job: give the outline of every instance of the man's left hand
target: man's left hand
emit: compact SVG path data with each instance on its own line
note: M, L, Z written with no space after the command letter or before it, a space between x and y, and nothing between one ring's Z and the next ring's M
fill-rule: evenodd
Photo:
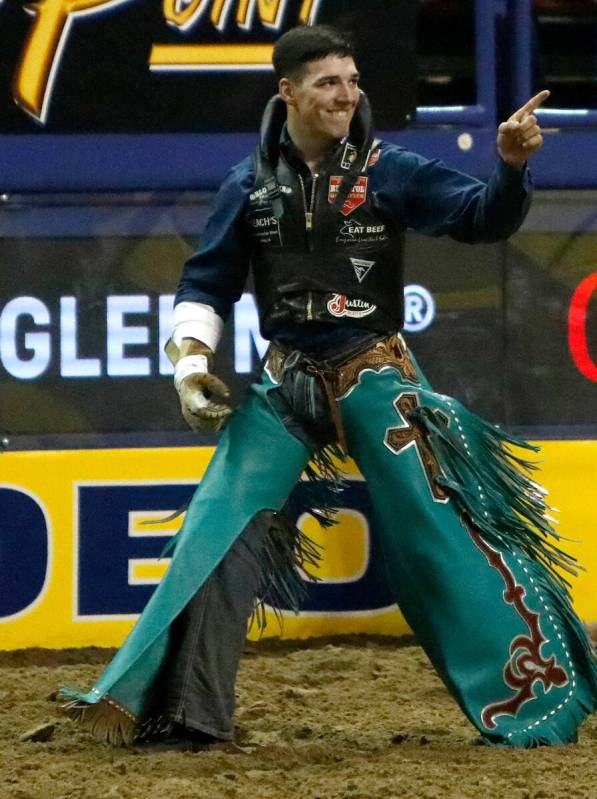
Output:
M526 161L540 149L543 143L543 139L537 119L534 115L534 111L550 96L549 90L543 90L529 100L522 107L512 114L506 122L501 123L498 129L497 146L501 158L507 163L518 168L522 167Z

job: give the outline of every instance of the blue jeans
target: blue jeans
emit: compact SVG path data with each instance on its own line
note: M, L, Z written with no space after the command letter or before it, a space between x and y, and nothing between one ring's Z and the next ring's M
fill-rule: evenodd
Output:
M253 609L261 578L259 566L264 554L265 539L271 522L270 512L264 511L254 517L223 560L172 625L169 653L160 680L161 707L154 711L169 720L223 739L232 739L236 676L246 637L247 621ZM268 393L271 404L288 431L313 452L336 439L336 432L323 386L314 375L305 373L300 367L306 357L310 363L324 363L326 368L332 368L373 345L381 336L359 330L346 335L342 347L330 346L322 349L317 358L293 349L286 359L281 385Z

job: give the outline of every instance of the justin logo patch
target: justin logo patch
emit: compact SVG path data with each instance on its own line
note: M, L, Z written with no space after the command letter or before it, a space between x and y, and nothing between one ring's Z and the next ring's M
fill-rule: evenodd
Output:
M339 317L345 317L360 318L368 315L376 310L376 305L370 303L366 301L358 299L351 299L342 294L335 294L327 304L327 310L332 316Z
M357 180L346 200L343 205L341 211L344 216L347 216L359 207L366 201L368 186L368 177L361 175ZM330 179L328 193L328 200L330 204L333 204L337 196L342 180L342 176L331 176Z

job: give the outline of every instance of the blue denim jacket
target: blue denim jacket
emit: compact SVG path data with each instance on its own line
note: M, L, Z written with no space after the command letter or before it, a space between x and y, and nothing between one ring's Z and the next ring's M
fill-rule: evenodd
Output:
M378 162L368 173L370 191L375 192L377 202L388 217L402 226L433 236L447 235L456 240L469 243L498 241L508 238L522 223L530 206L531 182L527 167L519 170L498 159L494 172L487 183L450 168L437 159L431 160L393 144L381 142ZM201 238L198 250L186 262L174 302L191 301L209 304L224 321L244 290L248 274L252 244L245 225L244 212L255 178L252 160L249 156L231 170L216 196L212 212ZM301 348L343 341L348 330L355 330L348 324L332 331L309 323L302 325L306 329L280 330L274 337ZM284 147L292 146L291 142L281 142ZM301 162L295 166L302 172Z

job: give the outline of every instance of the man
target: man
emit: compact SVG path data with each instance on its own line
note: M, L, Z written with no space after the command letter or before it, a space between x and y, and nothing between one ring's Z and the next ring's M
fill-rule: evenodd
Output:
M262 599L279 608L297 606L297 566L314 565L317 553L287 519L285 500L306 466L311 482L308 504L327 523L339 477L333 456L350 453L365 476L381 527L388 581L405 616L452 694L487 742L524 747L575 740L578 724L596 707L597 671L585 630L573 612L558 567L571 570L571 560L554 546L541 488L522 474L509 444L531 448L472 415L455 400L432 391L401 337L403 287L399 253L405 227L470 242L503 240L519 227L530 204L527 161L543 143L533 111L549 94L541 91L498 128L498 164L487 185L401 148L373 139L368 102L360 90L350 42L334 28L316 26L293 29L278 40L273 54L280 94L266 107L258 150L230 172L220 191L197 253L186 264L176 298L175 325L169 352L176 363L175 380L185 418L195 430L227 429L186 515L169 570L128 639L90 693L70 692L69 713L90 723L96 736L115 742L137 740L168 747L196 749L232 739L235 677L250 614ZM252 267L262 334L272 341L264 372L232 417L224 384L209 371L223 324Z

